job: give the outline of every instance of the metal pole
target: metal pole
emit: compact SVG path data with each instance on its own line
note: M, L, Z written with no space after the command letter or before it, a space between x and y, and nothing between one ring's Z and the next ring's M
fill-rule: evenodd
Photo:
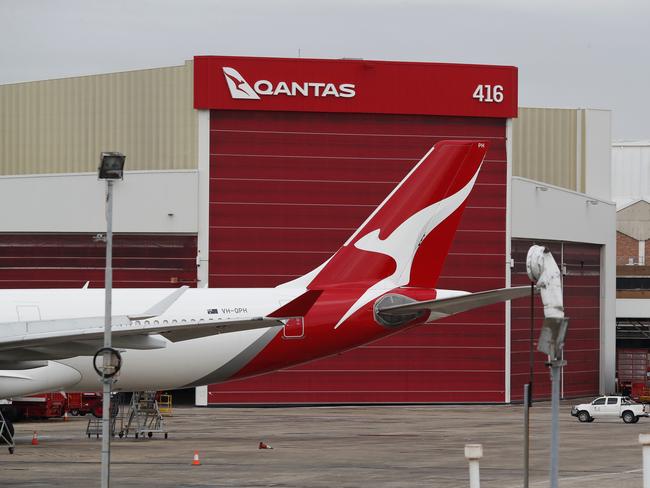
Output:
M480 488L480 480L479 459L482 458L483 453L482 444L465 444L465 456L469 463L469 488Z
M104 347L110 348L112 344L111 337L112 277L112 206L113 181L107 179L106 204L106 220L107 224L106 245L105 288L105 314ZM103 386L102 442L101 457L101 488L109 488L110 484L110 442L111 438L110 425L110 416L111 390L113 378L104 375L102 378ZM104 372L108 371L111 356L109 352L106 352L103 357Z
M530 322L529 345L529 386L528 391L529 409L532 405L533 390L534 368L534 319L535 315L534 310L534 298L535 284L531 281L530 308Z
M524 388L524 478L523 487L528 488L529 486L529 417L529 385L525 383Z
M559 402L560 390L561 360L553 360L551 364L552 394L552 404L551 402L552 414L551 445L551 460L550 477L551 481L550 488L558 488L558 484L559 466L558 461L559 455L558 451L559 447Z
M524 417L525 429L524 452L524 488L528 488L529 484L529 427L530 409L532 405L534 369L534 350L533 346L534 342L534 298L535 284L531 280L530 305L530 320L529 343L529 383L524 386Z
M642 444L643 471L643 488L650 488L650 434L639 434L639 443Z

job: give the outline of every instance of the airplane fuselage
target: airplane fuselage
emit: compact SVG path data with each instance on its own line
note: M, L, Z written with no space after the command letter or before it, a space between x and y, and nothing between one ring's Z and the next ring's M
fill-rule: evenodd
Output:
M142 350L118 347L122 352L123 366L114 386L115 390L131 391L191 387L255 375L338 353L394 333L397 329L381 325L375 320L372 307L374 300L357 310L336 327L343 315L364 292L363 288L350 287L324 290L299 325L289 323L287 328L279 326L221 334L174 343L160 336L165 348ZM164 314L145 320L153 325L171 323L198 323L208 320L224 320L255 316L265 316L304 293L306 289L281 287L270 289L188 289ZM4 322L67 319L104 316L104 289L58 289L54 290L0 290L0 328ZM91 351L81 342L64 343L65 350L79 351L79 355L51 361L44 367L22 370L0 372L0 398L58 389L70 391L97 391L101 386L98 375L93 369ZM113 294L112 316L129 315L145 309L170 294L170 289L114 289ZM429 299L437 296L434 290L399 290L416 299ZM117 328L124 324L114 323L112 327ZM422 323L424 319L409 324Z

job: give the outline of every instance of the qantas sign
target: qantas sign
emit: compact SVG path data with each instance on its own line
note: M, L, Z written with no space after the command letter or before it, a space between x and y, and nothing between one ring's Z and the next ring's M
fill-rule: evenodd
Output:
M233 110L334 113L361 113L493 117L517 117L517 71L515 67L360 60L331 60L239 57L221 56L196 56L194 60L194 108L198 110Z
M356 93L356 89L355 84L349 83L336 84L329 82L310 82L280 81L276 83L263 79L255 81L252 86L243 77L238 71L230 67L223 67L222 70L232 98L237 99L259 100L263 96L276 96L283 95L287 96L351 98L355 97Z

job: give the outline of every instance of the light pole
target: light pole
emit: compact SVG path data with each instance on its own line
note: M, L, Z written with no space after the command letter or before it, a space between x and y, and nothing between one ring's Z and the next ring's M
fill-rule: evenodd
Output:
M95 368L98 356L102 356L103 362L100 369L103 388L102 437L101 462L101 487L106 488L110 487L110 450L111 430L110 426L111 406L111 393L113 377L119 370L121 359L119 353L112 348L111 330L112 302L112 199L114 180L121 180L123 176L123 170L126 156L117 152L102 152L101 154L98 178L106 181L106 221L107 225L106 242L105 289L105 314L104 347L97 352L94 359Z
M551 406L552 414L551 437L551 453L550 484L551 488L558 488L559 464L559 408L561 368L566 365L566 361L562 359L562 351L564 346L565 338L568 326L568 319L563 317L547 317L544 321L540 334L538 345L538 350L549 355L549 360L547 364L551 370L552 393L552 401Z
M540 292L544 308L545 317L538 341L538 351L545 353L550 357L547 363L551 370L552 392L551 462L550 473L550 488L557 488L559 471L558 455L559 445L559 405L561 368L567 363L563 359L563 349L569 320L564 316L562 280L561 273L549 249L542 246L532 245L528 252L526 262L527 273L531 281L535 283Z

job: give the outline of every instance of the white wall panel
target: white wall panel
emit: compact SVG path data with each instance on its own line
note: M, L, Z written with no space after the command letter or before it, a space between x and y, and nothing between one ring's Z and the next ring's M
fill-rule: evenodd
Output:
M641 142L613 143L612 148L612 163L611 174L612 198L616 203L619 209L637 200L642 199L650 200L650 141Z
M98 180L95 173L84 174L15 176L0 177L0 207L4 216L0 220L0 232L105 232L106 227L104 209L105 182ZM114 231L119 232L142 233L197 233L197 205L198 175L196 170L180 171L140 172L136 171L126 172L123 181L115 182L114 199Z
M646 318L650 317L650 300L646 299L623 299L616 299L616 316L622 318Z
M512 189L512 238L533 238L602 244L615 243L616 216L615 205L611 202L550 185L513 176ZM587 204L588 200L598 201L596 205ZM546 187L546 192L540 189Z
M601 392L613 391L615 370L616 266L616 209L614 203L586 195L530 180L514 177L512 181L512 237L544 240L569 241L604 245L601 252Z
M611 200L611 183L610 178L611 156L611 111L604 110L585 109L584 145L585 154L584 156L586 168L584 177L585 181L585 193L606 200Z

